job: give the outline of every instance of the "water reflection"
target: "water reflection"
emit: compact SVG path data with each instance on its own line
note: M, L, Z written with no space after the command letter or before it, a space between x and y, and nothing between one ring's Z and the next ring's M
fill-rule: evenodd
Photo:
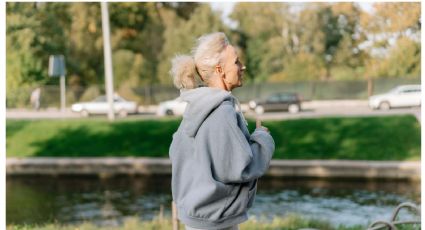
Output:
M165 216L170 216L171 193L170 188L170 177L166 176L142 177L121 176L107 179L101 179L94 177L39 177L7 177L6 200L7 224L18 223L35 223L39 224L55 221L62 223L80 223L84 221L91 221L99 225L119 225L127 217L136 215L145 220L149 220L157 216L162 205ZM261 219L265 221L271 220L274 216L283 216L289 213L297 213L306 217L312 217L330 221L335 224L345 224L349 225L360 224L366 225L371 221L379 219L389 219L393 210L399 203L409 201L420 205L420 182L415 183L404 181L382 181L348 180L344 179L332 180L303 179L298 178L260 178L256 201L249 213L251 218ZM410 213L402 212L402 218L415 218Z
M395 207L399 204L407 201L420 204L420 183L396 180L356 180L338 179L328 180L306 179L279 179L263 178L259 184L260 188L257 194L256 200L256 204L251 211L250 214L258 219L269 220L278 215L284 215L288 213L297 213L303 216L330 221L334 224L354 225L358 224L367 225L376 220L389 220ZM418 218L412 213L403 210L400 214L402 220Z

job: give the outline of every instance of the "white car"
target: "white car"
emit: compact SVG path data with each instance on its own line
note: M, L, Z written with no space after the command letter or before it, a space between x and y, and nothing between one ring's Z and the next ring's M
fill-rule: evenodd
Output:
M72 105L71 110L74 112L80 113L82 117L87 117L92 114L107 114L109 109L109 105L107 99L105 95L102 95L93 100L94 101L88 102L76 103ZM114 101L113 105L115 113L116 113L121 117L125 117L131 113L137 113L138 109L137 103L132 101L128 101L117 95L114 96Z
M369 107L373 109L389 110L389 109L397 107L406 107L421 106L421 85L402 85L395 88L384 94L376 95L369 97Z
M187 102L183 101L180 97L177 98L172 100L161 102L158 106L156 114L159 116L172 115L183 115L184 112L187 105Z

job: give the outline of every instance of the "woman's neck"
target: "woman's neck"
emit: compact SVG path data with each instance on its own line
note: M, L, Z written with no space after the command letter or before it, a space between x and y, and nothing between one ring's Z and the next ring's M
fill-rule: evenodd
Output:
M230 91L232 90L228 88L225 83L222 79L217 77L218 78L210 79L210 80L208 84L208 87L217 88L219 88L223 90L231 92Z

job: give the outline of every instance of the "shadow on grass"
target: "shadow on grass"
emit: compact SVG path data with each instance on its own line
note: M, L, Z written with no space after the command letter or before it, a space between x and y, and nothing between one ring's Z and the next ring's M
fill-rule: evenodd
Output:
M336 118L307 119L275 121L264 121L263 125L269 128L276 144L274 159L338 159L361 160L420 160L421 139L420 137L421 127L414 116L403 116ZM44 121L32 122L30 126L25 123L13 121L8 121L7 141L11 143L8 149L8 156L72 156L76 157L93 156L145 156L168 157L169 146L172 140L172 135L177 129L180 123L180 119L164 120L136 120L118 121L111 123L105 120L88 120ZM252 133L256 124L250 120L249 128Z
M69 157L94 156L168 156L168 149L172 139L172 134L178 129L179 121L156 121L152 122L140 121L131 121L127 122L121 122L111 123L105 122L101 125L106 126L105 130L95 131L89 127L80 125L74 128L72 127L64 128L57 132L59 134L47 140L32 143L31 145L37 148L34 156L65 156Z
M350 159L373 160L400 160L413 159L420 160L420 125L414 117L408 116L375 117L355 118L305 119L289 121L264 122L265 126L268 126L272 134L275 138L276 147L275 158L294 159Z

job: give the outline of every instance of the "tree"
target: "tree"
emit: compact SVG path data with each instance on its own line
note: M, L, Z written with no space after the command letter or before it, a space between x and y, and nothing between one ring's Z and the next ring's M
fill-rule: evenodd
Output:
M362 64L363 53L358 47L363 37L359 25L360 9L355 3L320 3L298 4L272 3L238 3L231 17L239 22L239 28L246 36L246 48L248 72L260 81L270 80L274 81L287 80L332 79L332 69L342 66L355 69ZM298 72L297 68L304 68Z
M360 28L359 19L361 11L357 5L353 3L334 3L330 4L322 3L308 5L305 9L301 11L300 22L300 26L308 24L305 29L306 33L301 33L301 44L308 47L311 43L309 50L319 56L325 64L326 73L323 79L329 79L333 78L332 73L332 69L339 66L346 66L350 68L355 68L361 66L363 61L364 55L363 51L359 49L359 44L364 41L364 35Z
M412 77L416 78L420 76L420 51L420 32L421 28L420 17L420 3L412 3L405 2L401 3L375 3L373 14L365 12L361 15L361 26L368 35L369 46L365 49L371 57L366 64L365 76L368 80L369 84L369 95L373 94L373 79L385 77Z
M223 24L219 15L215 12L213 12L209 4L200 4L193 12L187 20L180 18L175 11L164 10L162 14L163 15L165 28L164 35L164 42L161 54L158 72L158 78L162 83L172 85L172 80L168 71L171 69L171 59L177 54L189 54L198 37L205 34L220 31L227 32L228 30Z
M100 8L99 3L7 3L7 71L8 105L12 105L14 90L33 87L48 84L58 84L57 78L48 78L47 70L49 55L54 54L64 54L67 67L67 79L68 89L73 90L77 101L81 96L81 87L95 85L103 91L104 78L103 47ZM109 4L111 27L111 38L116 82L115 87L121 91L132 91L132 89L141 85L151 85L160 81L158 77L158 68L163 61L161 57L164 44L164 32L167 21L162 18L170 12L175 14L178 21L186 21L198 5L197 3L113 3ZM197 16L206 26L210 26L217 22L216 18L210 23L212 13L205 10L198 13L206 13L207 17ZM21 101L25 102L27 95L24 95ZM175 37L169 37L171 41ZM186 31L192 29L187 27Z
M301 76L303 80L310 80L314 81L325 75L325 63L318 56L308 52L299 52L290 58L284 59L285 70L281 72L275 74L270 77L269 81L274 82L278 82L283 80L288 81L299 81Z
M115 88L120 89L121 94L129 94L133 89L141 85L150 85L157 82L156 73L159 60L159 54L162 48L163 38L162 40L163 27L160 16L157 12L158 3L113 3L110 5L111 13L111 22L114 65Z
M282 33L285 33L286 25L290 24L289 21L291 17L289 10L289 5L284 3L237 3L230 17L238 22L238 32L240 35L239 46L244 47L245 58L244 62L247 67L246 74L249 81L259 82L264 81L272 74L283 70L283 59L285 52L286 40L282 37Z
M370 76L381 77L388 77L397 78L401 77L408 78L415 78L419 77L421 72L420 63L421 48L420 44L407 37L400 37L396 42L394 46L389 49L387 58L381 59L377 58L369 63L369 71Z
M362 26L368 33L368 39L371 45L368 48L368 52L373 56L374 60L368 63L367 74L373 78L393 76L395 77L405 77L403 76L394 76L394 72L406 75L420 74L420 31L421 27L420 18L420 3L404 3L374 3L375 12L373 14L363 13L361 20ZM405 65L400 63L396 65L386 64L386 62L393 63L398 58L403 58L404 63L411 63ZM412 68L412 66L418 66L418 68ZM406 69L401 72L400 68ZM387 67L387 71L383 70ZM386 66L385 68L381 66Z
M67 39L66 42L70 48L67 56L68 58L67 64L69 68L69 75L79 78L82 85L85 86L92 84L104 85L104 66L102 33L101 20L100 5L97 3L72 3L69 9L69 14L72 15L72 21L69 30L70 35Z
M36 86L45 84L52 80L47 75L48 57L52 54L63 54L67 51L63 42L66 35L66 27L69 22L69 18L66 13L67 4L61 3L53 3L49 4L43 3L7 3L6 8L6 27L7 35L6 40L7 44L6 57L6 67L7 71L6 84L7 90L8 106L19 105L26 105L28 98L27 92L32 88Z

